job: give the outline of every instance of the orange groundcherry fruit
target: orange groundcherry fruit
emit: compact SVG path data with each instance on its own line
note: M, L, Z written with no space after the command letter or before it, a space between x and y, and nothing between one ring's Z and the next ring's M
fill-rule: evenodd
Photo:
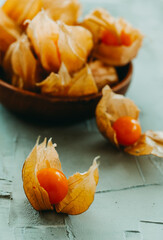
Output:
M106 29L103 33L102 38L102 42L107 45L116 46L120 45L119 44L118 38L116 34L111 31L107 30Z
M43 168L37 172L37 177L40 184L47 192L49 196L50 202L52 205L58 203L64 199L68 192L68 181L65 175L60 171L56 169L52 168Z
M116 136L119 144L125 146L131 145L138 141L141 135L141 129L140 125L137 120L129 116L125 116L118 118L114 123L112 127L113 127L114 131L116 132Z
M126 32L122 30L120 38L121 38L121 44L126 46L130 46L133 42L133 39L131 34L127 33Z

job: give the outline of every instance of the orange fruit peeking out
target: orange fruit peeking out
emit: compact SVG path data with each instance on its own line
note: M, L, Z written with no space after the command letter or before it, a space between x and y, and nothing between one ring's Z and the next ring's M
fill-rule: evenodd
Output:
M117 140L120 145L126 146L134 144L136 142L137 142L141 135L141 129L140 125L137 120L129 116L125 116L117 119L114 123L112 127L116 133Z
M50 202L52 205L56 204L60 202L64 199L68 192L68 181L65 175L60 171L56 169L52 168L43 168L37 172L37 177L40 184L47 192L49 196Z
M104 30L102 36L102 43L103 43L110 46L122 46L120 45L130 46L133 42L133 38L131 34L130 33L126 33L123 29L121 32L119 37L115 32L108 30Z

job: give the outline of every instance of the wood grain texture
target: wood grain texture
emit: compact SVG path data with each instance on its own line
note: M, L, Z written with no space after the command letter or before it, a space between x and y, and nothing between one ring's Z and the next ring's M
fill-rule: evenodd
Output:
M40 239L91 240L156 240L163 240L163 209L162 205L163 193L163 160L153 156L135 157L128 155L122 151L118 151L103 138L98 131L94 119L73 124L54 124L26 121L25 119L19 118L9 112L2 106L0 106L0 202L0 240L17 240L28 239L36 240ZM47 137L52 137L54 142L58 144L57 150L59 153L63 169L67 177L77 171L83 172L87 170L95 156L100 155L100 179L94 201L88 211L78 216L70 216L48 212L40 213L33 210L26 198L22 188L21 169L24 161L34 145L36 140L40 134L42 138ZM149 0L148 2L139 0L103 0L100 2L92 0L82 0L84 7L84 14L96 6L102 6L109 10L114 16L123 16L142 31L146 37L142 49L134 62L134 75L132 83L127 94L138 106L141 110L140 119L143 131L148 129L159 130L163 130L163 101L163 85L162 81L163 75L163 70L162 65L163 59L162 36L163 38L162 24L163 18L162 13L163 5L162 1L156 0L157 1Z

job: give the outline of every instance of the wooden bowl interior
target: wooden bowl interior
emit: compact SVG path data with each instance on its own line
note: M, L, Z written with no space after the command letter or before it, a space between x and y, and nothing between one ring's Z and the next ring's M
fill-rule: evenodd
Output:
M53 121L68 121L70 120L88 118L94 115L96 106L102 95L101 92L97 94L84 97L77 98L71 97L72 98L64 97L49 97L36 93L25 90L19 89L4 81L5 80L0 80L0 101L5 107L14 112L26 118ZM116 67L119 78L119 83L112 87L113 91L120 94L125 94L129 86L131 80L133 69L132 62L122 67ZM0 75L1 79L5 79L5 76L1 68Z

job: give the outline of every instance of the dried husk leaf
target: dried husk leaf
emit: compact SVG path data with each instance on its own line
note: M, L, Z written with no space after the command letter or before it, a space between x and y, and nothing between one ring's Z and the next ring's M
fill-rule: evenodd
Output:
M79 26L68 26L61 22L55 22L47 15L45 11L42 11L31 21L27 29L27 34L31 41L35 51L45 69L50 72L54 72L58 71L62 61L65 64L69 72L78 71L86 61L89 54L93 46L92 36L90 32L84 28Z
M145 132L135 144L130 146L126 148L125 149L126 152L133 155L139 156L143 155L147 155L151 154L159 157L163 157L163 132L159 131L155 131L149 130Z
M26 19L33 19L34 16L41 10L42 6L42 0L7 0L2 7L3 11L12 19L17 23L17 24L22 25Z
M106 85L108 85L110 86L118 82L118 75L116 71L115 67L109 66L105 64L99 60L97 60L92 62L91 62L88 64L91 70L92 74L94 78L99 91Z
M81 7L78 1L76 0L42 0L43 4L43 7L51 18L54 20L60 20L65 23L69 25L73 25L76 23L81 11Z
M60 202L61 203L55 205L56 211L58 212L67 213L73 215L79 214L85 212L89 207L93 201L96 188L96 186L98 183L99 176L98 171L98 164L96 160L96 158L93 163L93 164L88 171L88 172L81 174L82 173L77 173L70 177L69 176L68 183L69 188L67 196Z
M85 18L82 24L85 27L89 30L90 30L93 35L94 41L96 45L94 49L93 56L101 60L107 64L109 64L113 66L119 66L127 64L130 61L137 55L138 51L142 44L143 36L137 29L135 29L123 19L122 18L116 19L109 15L109 14L106 10L102 9L97 9L92 12L92 13L85 17ZM114 46L110 46L103 43L101 41L102 34L104 30L108 30L115 33L119 40L120 42L120 35L122 31L124 31L132 36L133 40L132 44L129 46L124 45Z
M16 24L5 14L1 8L0 9L0 41L0 51L5 52L11 44L19 38L20 34L20 30Z
M37 84L37 86L41 88L41 93L46 95L55 96L66 96L68 92L68 90L72 84L72 79L68 72L68 71L65 65L62 63L61 67L58 73L57 74L53 72L43 81Z
M34 90L35 88L35 84L39 79L39 64L37 60L34 56L32 52L30 47L30 43L27 36L24 33L17 41L10 45L10 46L4 58L3 65L5 71L8 78L12 78L12 84L20 88L22 88L30 90Z
M114 93L109 86L105 86L102 91L103 96L97 106L96 111L96 119L97 125L101 133L114 144L118 146L118 143L115 132L112 127L112 124L119 118L123 116L129 116L137 120L138 120L139 114L139 110L132 100L131 100L127 98L122 95Z
M58 155L52 142L50 138L46 147L46 139L40 144L36 143L32 151L27 158L24 164L22 171L23 187L26 195L33 208L39 211L44 210L53 210L53 206L50 203L48 194L40 185L37 178L36 174L38 170L45 168L54 168L59 170L62 171L61 166Z
M94 79L90 69L89 68L87 64L86 67L85 67L79 71L79 72L75 74L72 80L73 83L68 92L68 96L79 97L88 95L95 94L98 92L98 88L97 87Z
M44 94L52 96L58 96L67 97L65 96L73 97L77 97L84 96L92 94L96 94L98 91L97 87L91 72L88 66L87 65L73 76L72 78L63 62L61 66L61 67L58 73L59 74L52 73L43 81L42 82L37 84L37 86L41 88L41 93Z

